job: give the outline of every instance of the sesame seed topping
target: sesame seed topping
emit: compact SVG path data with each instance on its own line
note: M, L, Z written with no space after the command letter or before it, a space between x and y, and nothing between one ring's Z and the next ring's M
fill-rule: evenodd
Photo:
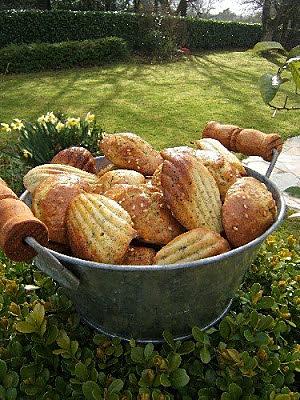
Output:
M246 219L249 218L248 214L246 212L245 217Z
M246 209L248 209L248 206L245 204L242 206Z
M233 229L234 231L238 231L238 227L234 226Z

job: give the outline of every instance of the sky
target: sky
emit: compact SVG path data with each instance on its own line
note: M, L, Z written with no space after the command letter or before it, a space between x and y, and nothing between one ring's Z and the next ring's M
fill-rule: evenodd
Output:
M240 5L238 0L218 0L214 9L211 13L216 14L224 10L225 9L229 8L235 13L240 15L244 13L245 15L245 11L244 8L241 4Z

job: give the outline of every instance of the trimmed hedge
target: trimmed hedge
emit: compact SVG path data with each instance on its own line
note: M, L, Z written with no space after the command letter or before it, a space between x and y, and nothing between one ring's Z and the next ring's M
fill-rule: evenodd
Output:
M175 40L178 45L185 45L194 50L206 49L239 48L249 48L259 41L261 36L261 26L257 24L249 24L234 22L224 22L192 18L170 17L159 17L151 15L147 15L113 12L85 12L63 11L1 11L0 16L0 48L12 44L43 42L52 43L73 40L97 39L109 36L116 36L125 39L133 50L143 50L145 37L151 30L159 31Z
M126 42L123 39L115 37L108 37L96 40L74 41L64 42L51 44L49 43L40 43L17 45L11 45L4 48L0 49L0 73L9 73L28 72L45 70L69 68L74 67L94 66L106 64L127 59L129 54Z

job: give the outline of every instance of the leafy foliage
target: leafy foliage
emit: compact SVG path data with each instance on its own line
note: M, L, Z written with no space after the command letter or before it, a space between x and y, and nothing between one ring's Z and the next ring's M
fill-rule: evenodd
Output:
M287 109L285 110L294 109L300 109L297 107L287 107L287 102L288 98L287 96L283 107L278 107L271 104L272 101L276 95L282 84L289 80L288 78L282 76L284 71L288 70L291 72L292 78L295 84L296 90L300 88L300 46L296 46L288 53L279 42L259 42L254 46L253 51L262 54L274 51L278 51L287 55L285 62L280 66L276 74L272 74L268 73L264 74L260 79L259 84L261 95L265 103L277 111L278 110Z
M300 367L300 349L297 336L300 325L299 311L300 305L300 249L296 239L291 236L282 240L278 234L269 238L251 267L242 286L236 296L231 312L215 327L204 332L195 326L192 331L192 339L184 342L174 341L171 332L164 332L165 343L161 345L140 345L133 340L125 342L99 334L79 322L79 318L65 294L54 282L30 265L22 263L13 263L2 257L0 285L0 395L6 399L16 399L57 400L62 399L151 400L193 399L206 400L218 399L227 400L298 400L300 395L297 389Z
M37 11L6 11L0 12L0 48L11 44L32 43L57 43L72 40L78 41L103 38L110 36L116 36L124 39L132 50L143 52L149 31L159 31L165 36L172 39L178 45L183 45L195 50L203 49L228 48L249 48L259 41L261 36L261 26L257 24L249 24L234 22L226 22L207 20L195 18L184 18L167 16L163 17L151 15L136 14L116 12L109 12Z
M81 42L75 41L70 41L52 44L46 43L38 43L27 45L11 45L0 49L0 73L12 73L27 72L77 67L94 66L102 65L125 60L128 58L128 50L126 42L122 39L115 37L106 37L106 38L95 40L85 40Z

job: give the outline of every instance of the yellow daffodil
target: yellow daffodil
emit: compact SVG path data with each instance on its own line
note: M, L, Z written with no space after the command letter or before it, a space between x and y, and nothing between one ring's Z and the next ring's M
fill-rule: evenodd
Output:
M32 157L32 153L27 150L28 149L23 149L23 156L27 159Z
M56 126L56 129L59 133L65 126L63 123L59 121Z
M66 125L67 128L78 127L80 126L80 118L68 118L65 125Z
M94 122L95 120L95 115L89 112L88 112L85 118L85 121L89 123L89 124Z
M23 122L19 119L15 119L12 121L15 121L11 123L11 128L12 130L16 130L20 131L23 127L24 129L24 125Z
M43 115L37 119L38 123L42 125L46 123L46 119L45 115Z
M3 132L7 133L11 132L11 128L10 128L9 124L5 123L1 123L0 126L1 126L0 131Z
M44 119L46 120L44 121L48 123L49 122L52 124L56 124L58 120L56 116L55 116L53 112L48 112L45 117Z

